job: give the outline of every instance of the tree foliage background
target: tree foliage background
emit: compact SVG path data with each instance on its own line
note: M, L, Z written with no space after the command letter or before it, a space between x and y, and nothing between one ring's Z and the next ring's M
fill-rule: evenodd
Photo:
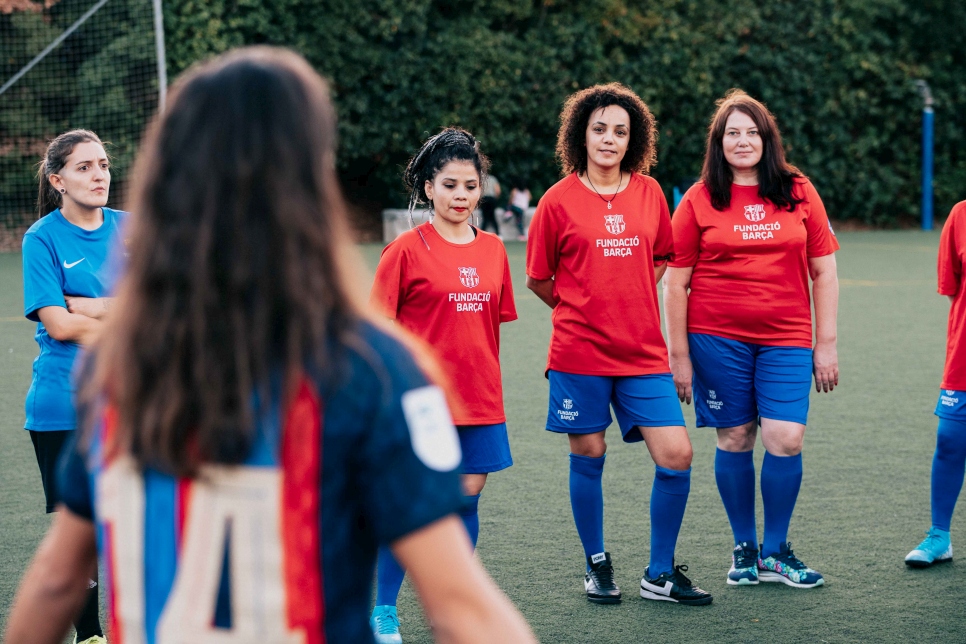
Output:
M37 191L35 171L49 139L70 128L92 129L110 144L114 174L111 199L115 205L124 199L127 170L133 161L144 125L157 108L157 74L152 22L151 0L111 0L0 97L0 248L19 248L19 233L38 216L34 211ZM0 0L0 82L1 86L95 4L92 0L46 0L42 3L25 0Z
M652 108L660 124L659 163L653 173L667 191L699 174L707 125L716 102L730 87L740 87L764 101L779 118L790 160L812 178L833 217L889 226L919 217L922 100L913 83L919 77L930 82L936 101L936 210L941 216L966 193L966 4L956 0L685 0L350 0L166 0L164 6L169 75L173 76L196 61L238 45L262 43L295 47L331 80L340 116L340 167L348 195L367 212L404 203L399 179L402 166L425 137L446 125L462 125L479 136L498 176L525 175L538 195L560 177L553 153L560 106L569 93L596 82L621 81L637 91Z

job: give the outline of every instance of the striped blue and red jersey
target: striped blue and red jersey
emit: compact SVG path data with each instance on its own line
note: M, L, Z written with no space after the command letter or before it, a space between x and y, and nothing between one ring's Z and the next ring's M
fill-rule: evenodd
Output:
M373 642L368 616L377 546L389 543L460 509L458 440L441 391L430 384L406 349L391 337L365 323L359 326L360 348L344 348L336 354L336 375L303 378L291 403L282 411L277 403L259 416L254 443L246 462L237 466L206 464L195 479L177 478L152 469L141 470L130 456L109 454L116 415L108 408L87 447L65 450L60 475L63 502L72 513L96 522L99 554L106 576L111 643L118 644L194 641L244 642L263 641L320 644L326 642Z

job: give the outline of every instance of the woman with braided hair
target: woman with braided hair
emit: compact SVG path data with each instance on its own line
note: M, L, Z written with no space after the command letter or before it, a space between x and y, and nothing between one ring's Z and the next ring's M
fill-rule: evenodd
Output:
M470 225L470 218L480 199L489 163L469 131L448 127L426 141L405 170L404 181L410 192L410 214L418 203L429 207L432 219L403 234L385 248L378 267L371 297L372 306L432 347L448 382L454 422L458 429L462 456L462 482L465 498L461 516L475 547L479 531L478 502L488 474L512 466L503 402L499 352L499 324L517 319L506 250L498 237ZM386 547L379 554L376 605L370 621L378 642L388 644L401 642L395 603L405 573Z

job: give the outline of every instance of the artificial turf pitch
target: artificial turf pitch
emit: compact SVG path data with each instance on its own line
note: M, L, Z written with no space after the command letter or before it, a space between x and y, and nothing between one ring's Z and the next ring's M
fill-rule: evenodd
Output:
M695 428L692 408L685 412L695 450L691 494L677 550L677 562L689 565L688 576L715 596L708 607L685 607L639 599L637 589L649 549L648 503L654 467L643 444L624 445L614 426L604 475L605 537L625 599L619 606L590 605L582 594L583 556L569 508L567 439L544 431L548 387L543 375L550 328L549 309L524 287L524 244L508 243L520 320L503 326L502 357L507 415L515 466L491 476L481 499L480 560L545 642L731 642L966 641L966 570L958 561L929 570L906 570L902 557L919 542L929 524L929 475L937 421L933 415L943 364L947 303L935 289L936 234L909 232L841 233L839 334L840 386L833 394L814 394L804 452L804 481L789 537L798 556L825 575L826 587L802 591L774 583L738 588L725 585L733 539L713 480L714 431ZM23 320L19 254L0 255L0 609L4 623L21 575L48 524L38 472L28 435L23 430L23 404L37 347L32 338L33 325ZM408 582L400 597L401 630L406 644L432 641ZM953 542L966 533L963 509L953 520ZM362 248L370 267L378 260L379 246ZM763 450L759 442L755 459L760 467Z

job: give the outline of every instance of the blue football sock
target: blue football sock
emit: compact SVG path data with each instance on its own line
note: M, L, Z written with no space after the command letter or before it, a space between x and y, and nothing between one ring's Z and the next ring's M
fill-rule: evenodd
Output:
M776 456L766 451L761 472L761 487L764 509L764 536L761 556L766 557L780 552L780 544L786 542L788 529L802 481L802 455L788 456Z
M474 548L475 549L478 540L479 530L479 522L478 507L480 496L479 494L474 496L463 496L463 507L460 512L460 514Z
M714 469L717 486L733 532L735 543L749 542L758 547L755 516L755 496L756 486L753 450L742 452L731 452L716 448Z
M601 480L606 456L595 458L570 453L570 495L573 514L576 526L586 557L604 552L603 527L603 497Z
M651 536L650 557L648 572L649 577L654 578L665 572L673 572L673 561L676 542L683 519L690 489L690 480L691 470L673 470L657 466L653 483L650 504Z
M405 573L404 569L398 564L388 547L382 546L378 549L377 564L377 591L375 605L380 606L386 605L395 606Z
M966 423L940 418L937 435L937 444L932 467L931 490L932 525L944 531L949 531L953 512L964 481L964 471L966 471Z

